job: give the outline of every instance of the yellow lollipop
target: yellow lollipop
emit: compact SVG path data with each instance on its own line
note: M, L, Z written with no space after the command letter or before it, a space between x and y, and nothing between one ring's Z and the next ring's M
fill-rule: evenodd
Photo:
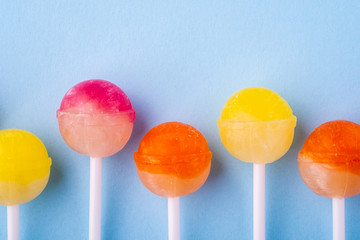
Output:
M294 133L294 129L296 125L296 117L292 114L292 110L286 101L278 94L268 89L259 87L254 87L241 90L232 95L225 105L222 111L221 116L217 121L221 139L224 145L231 154L240 160L247 162L258 163L270 163L279 159L287 152L293 140Z
M275 161L282 157L289 149L293 140L296 123L296 117L292 114L292 110L285 100L278 94L268 89L259 87L253 87L244 89L237 92L227 101L217 122L218 123L221 140L226 148L230 153L241 161L254 163L253 188L253 240L265 240L265 164Z
M47 151L43 143L33 134L24 130L12 129L0 130L0 204L8 206L8 239L18 239L19 233L18 228L19 230L19 211L18 204L26 203L39 195L43 190L47 184L50 173L51 160L48 156Z

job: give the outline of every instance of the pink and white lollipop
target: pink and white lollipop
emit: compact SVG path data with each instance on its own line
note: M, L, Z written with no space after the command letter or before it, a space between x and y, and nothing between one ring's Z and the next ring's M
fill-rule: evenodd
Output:
M130 100L122 90L113 83L103 80L87 80L76 85L67 92L62 100L60 108L57 112L57 116L60 132L66 143L76 152L90 156L90 194L89 239L96 240L101 239L101 179L102 157L113 155L122 149L129 139L131 135L135 118L135 111L132 107Z

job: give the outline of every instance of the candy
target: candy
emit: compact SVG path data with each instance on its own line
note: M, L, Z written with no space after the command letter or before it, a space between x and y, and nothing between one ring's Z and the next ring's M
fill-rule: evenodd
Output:
M211 154L206 140L202 134L192 126L178 122L168 122L159 125L150 130L143 138L140 143L138 150L134 155L138 174L144 185L153 193L163 197L177 197L187 195L193 193L203 185L209 175L211 163Z
M349 121L338 120L327 122L321 125L312 132L305 142L298 156L299 169L302 179L309 188L318 195L330 198L342 198L354 196L360 193L360 125Z
M254 87L241 90L232 95L223 108L221 115L217 122L222 143L231 154L241 161L253 163L253 240L265 240L265 164L273 162L282 157L288 150L292 143L294 135L294 129L296 125L296 117L292 114L292 110L285 100L276 93L268 89L259 87Z
M67 144L76 152L94 157L104 157L112 155L122 149L129 139L133 128L133 123L135 119L135 111L132 107L130 101L123 91L114 84L104 80L87 80L76 85L67 92L62 100L60 108L57 112L60 132Z
M122 90L114 84L104 80L87 80L76 85L67 92L62 100L60 108L57 113L60 132L66 143L76 152L90 156L90 178L89 211L89 239L96 240L101 240L101 193L102 157L106 157L114 154L122 149L129 139L133 128L133 123L135 119L135 111L132 107L131 102Z
M296 117L293 115L290 107L284 99L276 93L268 89L259 87L254 87L241 90L232 95L223 108L221 116L217 121L221 140L228 151L234 156L242 161L256 163L270 163L282 157L288 150L293 140L294 134L294 129L296 125Z
M15 129L0 130L0 204L8 206L21 204L30 201L39 195L44 189L48 181L50 173L51 160L43 143L34 135L28 131Z

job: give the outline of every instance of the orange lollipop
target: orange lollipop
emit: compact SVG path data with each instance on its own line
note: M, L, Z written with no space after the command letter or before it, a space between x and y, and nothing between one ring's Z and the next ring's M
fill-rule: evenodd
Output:
M138 174L143 184L152 192L157 195L164 197L168 197L168 214L169 240L180 240L179 197L193 193L204 184L210 172L211 160L212 155L210 151L206 140L202 134L192 126L178 122L168 122L159 125L150 130L144 137L140 143L138 150L134 155Z
M360 193L360 125L349 121L338 120L325 123L314 130L304 143L303 147L298 156L299 170L302 178L306 185L314 192L319 195L333 199L333 239L340 240L345 239L345 229L344 198L354 196Z
M211 163L211 154L206 140L202 134L192 126L177 122L167 122L159 125L150 130L144 137L140 143L138 150L134 155L139 177L145 186L152 192L163 197L177 197L187 195L193 193L203 185L209 174Z
M298 160L300 173L306 185L318 195L330 198L341 198L354 196L360 193L360 125L349 121L338 120L325 123L320 126L312 132L305 142L302 149L299 154Z

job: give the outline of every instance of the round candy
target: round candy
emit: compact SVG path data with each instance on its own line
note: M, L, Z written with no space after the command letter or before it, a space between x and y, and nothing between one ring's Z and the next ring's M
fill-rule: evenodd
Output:
M312 132L305 142L298 156L299 169L302 179L309 188L318 195L330 198L341 198L354 196L360 193L360 125L349 121L338 120L325 123L321 125Z
M256 163L270 163L279 159L288 151L292 143L294 135L294 129L296 125L296 117L292 114L292 110L286 101L278 94L268 89L259 87L253 87L241 90L232 95L223 108L221 115L217 122L222 143L231 154L242 161Z
M135 119L135 111L132 107L129 99L122 90L113 83L103 80L87 80L76 85L67 92L62 100L60 108L57 112L60 132L66 143L76 152L94 157L104 157L112 155L122 149L129 139L133 128L133 123Z
M24 130L12 129L0 130L0 204L10 206L25 203L37 197L43 190L47 184L50 173L51 160L43 143L33 134Z
M150 130L143 138L140 143L138 150L134 155L138 174L144 185L152 192L163 197L177 197L191 194L201 187L205 182L210 172L211 160L212 155L210 151L206 140L202 134L192 126L178 122L168 122L159 125Z

